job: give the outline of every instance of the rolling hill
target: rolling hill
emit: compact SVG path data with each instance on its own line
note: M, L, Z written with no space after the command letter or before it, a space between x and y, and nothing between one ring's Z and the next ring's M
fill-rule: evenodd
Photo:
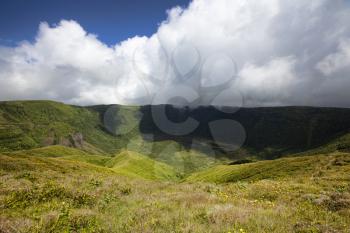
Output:
M15 102L4 102L0 103L0 151L9 151L35 148L52 145L61 145L79 148L96 153L103 153L115 151L117 142L114 137L104 131L103 126L100 121L97 113L81 107L72 106L50 101L17 101Z
M213 167L194 174L179 182L173 169L167 165L155 161L136 153L125 151L108 160L103 166L91 161L88 153L78 149L59 146L51 146L27 151L0 153L0 231L8 233L23 232L143 232L205 232L209 230L215 232L348 232L350 225L349 211L350 205L349 185L350 179L350 155L346 153L335 153L327 155L314 155L257 162L238 165L222 165ZM93 158L101 158L103 162L105 157L99 155Z
M158 162L138 153L129 151L123 151L117 155L106 163L106 167L110 168L118 174L123 175L130 177L143 179L154 180L177 180L177 175L173 167L163 163Z
M153 121L149 106L136 107L115 105L82 107L47 101L0 102L0 232L12 233L21 232L203 232L338 232L350 232L350 137L349 131L350 109L312 108L296 107L243 109L233 114L225 114L213 107L183 108L171 106L152 106L156 108L165 108L171 121L180 122L190 116L199 122L199 127L187 136L167 135L159 129ZM221 119L235 120L243 125L248 135L243 147L234 151L229 141L214 140L208 126L212 122Z
M242 182L252 182L267 179L277 180L282 179L290 179L291 176L295 179L305 177L331 179L330 174L337 174L337 176L342 177L343 181L348 182L350 181L349 170L350 172L350 155L347 153L333 153L326 155L318 155L284 158L274 160L254 162L245 164L235 165L221 165L209 168L209 169L190 175L186 180L192 182L205 182L224 183L241 181Z
M145 148L149 148L149 154L154 156L175 143L178 148L169 154L173 155L179 151L190 151L194 150L206 154L214 153L216 157L225 157L231 159L237 159L247 157L255 157L259 159L270 159L314 149L331 142L347 134L350 128L350 109L297 107L259 108L241 109L237 112L232 114L225 113L214 107L199 107L195 108L168 106L144 106L138 107L114 105L104 105L85 107L73 106L50 101L14 101L14 102L0 102L0 151L10 151L37 148L52 145L61 145L81 149L91 154L113 154L128 148L144 154ZM192 133L184 136L176 136L167 134L158 128L153 119L152 111L160 111L165 108L166 115L172 122L181 122L189 117L197 121L199 125ZM238 150L232 150L232 146L235 142L231 140L232 131L227 128L227 140L221 141L219 137L214 139L209 127L211 123L222 119L233 120L240 123L246 132L246 139L243 147ZM166 123L162 126L167 127Z

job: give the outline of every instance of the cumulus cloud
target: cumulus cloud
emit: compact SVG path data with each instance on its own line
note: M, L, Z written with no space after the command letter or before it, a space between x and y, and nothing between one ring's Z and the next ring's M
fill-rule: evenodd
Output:
M296 60L291 57L286 57L284 58L279 58L272 60L267 65L258 66L248 63L242 68L239 74L236 85L241 89L241 91L246 98L248 106L250 101L254 102L252 104L265 105L270 105L274 106L283 104L293 98L291 91L298 82L298 77L296 76L295 69Z
M150 37L134 37L110 47L99 41L98 37L85 31L77 22L64 20L57 25L50 26L41 22L35 42L24 42L15 47L0 47L0 99L52 99L77 104L117 103L126 104L148 104L156 102L172 103L172 97L191 96L189 100L194 104L237 105L248 106L303 105L332 106L350 107L348 87L350 83L350 6L346 0L297 0L293 1L275 0L215 0L193 0L187 8L175 7L168 11L168 18L161 23L157 31Z
M340 41L338 51L334 53L329 55L322 60L317 64L317 67L324 75L329 76L336 72L340 71L343 69L350 68L350 39L346 39L348 40L344 40Z

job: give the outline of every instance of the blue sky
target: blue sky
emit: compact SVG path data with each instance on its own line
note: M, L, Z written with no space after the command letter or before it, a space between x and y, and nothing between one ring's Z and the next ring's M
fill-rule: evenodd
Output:
M178 5L183 6L187 6L190 0L150 0L146 1L140 0L64 0L57 1L44 0L0 0L0 45L14 45L19 42L25 40L33 40L37 32L39 23L45 21L51 24L57 23L62 19L72 19L78 21L82 27L91 33L97 34L100 40L110 45L114 44L136 35L150 35L156 32L159 23L166 19L166 10Z

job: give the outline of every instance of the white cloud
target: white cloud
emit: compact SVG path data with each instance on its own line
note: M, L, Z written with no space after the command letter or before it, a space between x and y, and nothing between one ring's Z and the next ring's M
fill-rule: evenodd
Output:
M2 48L0 51L1 56L0 61L0 80L1 86L0 99L54 99L74 103L91 103L106 102L108 94L111 94L110 78L116 72L113 68L116 64L116 55L114 49L107 46L102 43L92 34L87 34L79 24L73 21L62 21L55 27L50 27L45 23L41 23L38 34L34 43L25 42L14 48ZM98 89L101 93L96 93Z
M133 37L112 47L104 44L95 35L87 33L77 22L63 20L57 25L51 27L45 23L40 24L38 35L33 43L25 42L15 47L0 47L0 99L53 99L70 103L86 104L109 103L151 103L151 97L162 89L169 90L180 84L190 86L201 97L196 103L207 104L221 104L214 98L225 90L225 105L230 101L230 90L238 90L243 94L244 105L321 105L350 107L348 90L350 66L350 7L346 0L297 0L293 1L277 0L215 0L194 0L187 9L176 7L168 11L168 19L161 23L156 33L150 37ZM186 93L170 91L180 96L186 96ZM238 93L233 91L232 98ZM233 71L237 71L237 75L233 75Z
M341 40L338 47L338 51L334 53L329 55L322 60L317 64L317 70L318 68L321 72L327 76L329 76L336 72L341 71L341 70L346 68L350 69L350 39L346 39L348 40Z
M240 72L235 85L240 87L241 92L245 97L248 105L249 101L253 101L253 105L259 104L260 105L280 105L284 103L287 104L293 97L291 91L297 83L298 76L296 76L295 69L296 60L291 57L285 57L272 60L266 65L258 66L251 64L246 64Z

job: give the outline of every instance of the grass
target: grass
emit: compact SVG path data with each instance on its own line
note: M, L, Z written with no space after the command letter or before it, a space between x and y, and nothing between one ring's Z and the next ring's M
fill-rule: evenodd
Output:
M152 159L169 165L174 168L177 173L184 177L196 171L202 170L218 164L226 163L230 161L227 157L220 157L216 156L215 152L210 149L206 148L199 148L199 147L192 149L187 149L179 143L169 140L159 141L155 141L151 142L144 140L139 136L137 136L132 139L128 145L128 150L137 152L141 154L146 155Z
M284 179L290 177L298 178L296 177L317 176L331 168L338 170L339 176L349 170L350 166L350 156L346 153L338 153L340 152L327 155L319 155L299 157L276 159L278 160L262 161L238 165L221 165L193 174L186 179L188 181L202 181L207 182L222 183L244 181L250 182L251 181L266 179ZM345 165L343 166L333 166L338 163ZM343 169L347 169L344 172Z
M345 152L350 152L350 134L348 133L347 133L330 141L330 142L320 146L314 149L294 154L289 155L290 157L301 156L319 154L324 154L331 153L336 151Z
M18 157L23 156L33 156L47 158L59 158L67 160L84 162L97 165L103 166L112 158L109 156L101 155L97 154L97 155L90 154L84 151L75 148L60 146L55 145L57 146L51 146L40 148L11 152L3 153L5 154Z
M91 154L115 154L130 146L135 147L138 143L131 142L144 137L153 136L154 140L146 141L146 144L156 140L155 148L151 153L154 157L158 157L159 148L169 145L168 140L175 140L179 147L183 148L196 141L207 144L208 148L216 154L231 158L241 158L253 153L255 157L262 159L271 159L314 148L346 133L344 130L350 126L350 111L346 109L339 109L295 107L242 109L235 114L225 114L212 107L201 107L188 112L169 107L169 119L177 120L189 117L193 117L201 123L197 130L191 134L191 137L172 137L161 132L154 123L150 106L139 107L114 105L83 107L67 105L51 101L9 101L0 103L0 152L32 149L52 145L62 145L80 148ZM214 141L208 127L208 123L219 119L234 119L243 125L247 133L246 143L240 151L232 151L231 145ZM192 172L191 167L189 167L184 173ZM134 151L138 152L143 147L137 147ZM195 148L197 155L202 151ZM82 141L77 140L81 135ZM198 168L205 168L201 164Z
M174 169L168 165L160 162L158 162L138 153L130 151L123 151L112 159L107 162L105 166L109 167L117 173L125 176L143 179L156 180L173 180L177 178L177 175Z
M226 183L216 184L216 180L198 179L198 174L189 177L187 181L180 182L170 179L161 181L128 176L122 173L140 169L140 161L146 168L157 163L139 154L126 151L118 155L107 163L112 169L79 161L72 161L64 158L39 155L10 154L0 155L0 232L221 232L349 232L350 225L350 155L345 153L336 153L328 156L320 155L226 166L225 174L232 174ZM167 165L162 165L160 169L169 172ZM213 170L209 170L204 172L212 174ZM147 171L141 169L142 174Z
M212 233L285 232L311 233L318 232L350 232L350 134L342 134L317 148L275 160L257 161L261 158L275 154L274 149L285 153L286 147L265 147L257 154L256 149L244 148L236 152L219 157L205 137L196 143L196 147L186 148L182 142L169 140L145 140L136 124L140 119L138 107L100 106L86 108L45 101L16 102L0 102L0 232L35 232L85 232L208 232ZM260 138L270 126L275 130L274 122L281 117L280 113L266 109L267 119L254 126L252 120L248 122ZM293 123L294 119L288 118L291 110L280 109L281 113L286 114L284 118ZM343 110L324 110L332 112L332 119L341 114ZM75 134L84 138L82 144L75 144ZM295 116L301 119L307 118L300 108ZM326 117L320 117L320 122L326 122L327 127L331 125ZM102 125L107 120L110 129ZM105 111L111 111L110 119ZM344 109L342 120L347 114ZM321 110L309 109L317 113Z
M100 120L100 116L98 112L86 108L67 105L61 103L50 101L10 101L10 102L0 102L0 151L4 152L9 151L33 149L47 145L63 145L72 144L74 147L74 135L81 134L84 142L81 146L84 150L102 153L114 153L121 147L114 136L103 130L103 126Z

